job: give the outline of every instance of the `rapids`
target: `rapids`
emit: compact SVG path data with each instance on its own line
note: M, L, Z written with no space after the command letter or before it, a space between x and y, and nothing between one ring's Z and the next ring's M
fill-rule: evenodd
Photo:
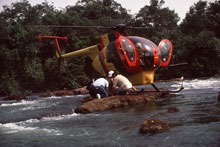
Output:
M78 114L74 113L74 109L81 104L81 100L88 95L83 95L59 97L41 98L37 96L31 96L29 101L6 101L0 100L0 145L6 147L28 147L32 146L53 147L71 147L94 146L117 146L130 147L139 146L150 147L193 146L205 146L220 147L220 103L217 97L220 90L220 78L209 78L207 79L201 79L185 80L183 84L185 89L178 93L176 97L162 99L146 104L123 108L92 114ZM150 117L172 124L171 129L167 132L152 134L148 134L144 135L139 133L139 129L142 122ZM174 81L168 82L155 83L159 87L167 87L176 89L180 82ZM181 112L173 113L165 113L170 106L178 108ZM52 113L60 115L52 117L47 116Z

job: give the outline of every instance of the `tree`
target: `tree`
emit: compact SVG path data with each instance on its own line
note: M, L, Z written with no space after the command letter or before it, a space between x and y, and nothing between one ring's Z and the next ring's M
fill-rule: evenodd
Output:
M138 32L138 35L148 38L158 43L161 39L162 38L169 35L170 31L176 27L177 27L177 23L179 20L179 18L177 14L172 10L166 7L164 8L162 7L165 2L162 0L151 0L149 6L147 5L140 9L139 13L136 15L134 23L132 23L133 26L148 27L149 27L149 29L144 31L144 34L143 31ZM134 32L137 33L137 32L138 31Z
M162 7L165 2L163 0L157 1L159 0L151 0L150 2L150 6L147 5L140 9L140 10L136 17L136 22L135 24L140 26L153 27L177 27L177 23L179 20L179 18L177 14L173 11L166 7L164 8Z
M191 48L187 48L191 51L189 51L188 60L191 66L191 73L193 77L202 76L213 76L220 73L220 68L218 68L219 63L220 59L220 40L216 38L214 33L212 32L207 31L203 31L199 33L197 37L193 39L192 44L190 44Z
M207 30L208 22L207 13L206 15L207 9L207 2L205 1L199 1L199 2L194 4L194 6L190 7L190 9L182 23L180 24L180 28L183 33L194 36L197 36L197 34L204 30Z
M203 76L212 76L219 73L220 72L218 67L219 63L219 41L220 41L216 36L218 37L219 33L219 29L217 27L219 23L218 12L219 14L219 2L209 3L209 6L206 1L198 1L200 2L194 4L190 9L186 16L186 17L180 25L180 29L183 34L183 36L187 36L192 39L183 41L184 43L184 49L187 53L186 57L190 66L188 73L190 73L192 77Z
M1 68L0 77L1 82L0 87L1 89L0 94L10 94L22 92L34 92L51 89L69 88L75 88L86 85L87 81L89 80L87 75L85 75L83 66L85 65L84 61L85 57L74 58L66 60L67 64L61 63L60 71L58 67L54 49L56 49L52 41L46 41L43 43L38 43L37 38L38 34L49 35L68 36L70 43L66 45L64 42L60 41L61 48L65 47L67 52L73 51L94 44L100 31L91 29L85 30L75 30L68 28L59 29L57 28L39 28L34 25L83 25L108 25L116 23L120 19L122 23L128 21L131 16L127 14L127 10L121 7L121 5L114 1L103 0L105 1L95 0L90 1L84 0L80 1L74 6L70 6L63 10L57 10L46 2L33 6L26 0L23 1L12 3L11 6L4 6L4 10L0 14L0 25L1 33L4 34L0 41L1 42L0 53L0 64Z
M209 3L209 7L207 9L207 19L209 20L208 25L208 30L215 32L215 34L219 39L220 37L220 28L219 30L220 26L220 10L219 12L220 8L220 1L216 1L213 3Z
M163 7L164 0L152 0L149 6L144 6L135 17L132 17L125 8L113 0L79 0L76 5L67 7L62 10L57 10L46 2L33 6L26 0L22 1L13 3L11 6L4 6L4 10L0 14L0 30L2 34L0 41L0 71L0 94L10 94L22 92L26 93L65 88L70 89L84 86L89 80L88 75L84 73L85 57L81 57L66 59L59 67L59 62L55 55L55 46L53 42L48 40L41 43L37 40L38 34L47 35L68 36L69 40L68 44L62 41L59 41L61 49L66 48L61 52L68 52L96 44L98 36L110 31L109 30L85 29L36 27L35 25L69 25L80 26L84 25L103 26L112 26L121 23L123 23L135 26L154 27L151 29L132 32L136 35L148 38L157 43L163 38L168 38L173 43L174 48L172 61L176 63L183 61L189 63L188 71L185 70L188 76L211 76L220 72L218 67L220 60L219 49L220 47L219 38L219 18L218 14L219 2L208 4L200 1L191 8L187 16L184 20L179 29L177 28L178 16L175 12ZM165 69L160 76L166 75L167 76L179 75L184 71L183 69L169 74L168 69ZM196 27L193 26L194 19L198 23Z

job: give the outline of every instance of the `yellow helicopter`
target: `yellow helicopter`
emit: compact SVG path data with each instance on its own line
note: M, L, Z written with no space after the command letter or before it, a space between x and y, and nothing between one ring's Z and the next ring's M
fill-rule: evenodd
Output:
M49 36L43 36L39 35L39 40L46 39L53 39L56 46L56 54L58 58L64 58L75 57L85 55L92 59L92 66L95 70L101 74L106 74L111 70L115 70L125 76L131 81L133 85L140 85L151 84L157 91L161 91L154 85L154 74L155 70L162 66L168 66L171 59L173 47L171 42L167 39L163 39L158 46L148 39L137 36L130 36L124 31L126 27L123 23L115 26L116 31L112 33L104 34L98 38L99 44L95 45L65 54L61 54L61 50L58 41L58 39L68 40L67 37Z

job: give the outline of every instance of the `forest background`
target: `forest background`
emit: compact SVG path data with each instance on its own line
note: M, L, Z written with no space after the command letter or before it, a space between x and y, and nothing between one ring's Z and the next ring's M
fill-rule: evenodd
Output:
M169 39L173 44L173 52L171 64L188 63L187 65L162 68L157 71L155 77L156 80L167 79L179 77L191 78L220 76L220 1L209 3L205 1L200 1L191 6L182 22L178 24L179 18L177 13L167 7L163 7L165 1L161 0L151 0L149 5L144 6L135 16L128 13L129 12L114 0L79 0L75 5L66 7L65 9L59 10L46 2L32 6L27 0L13 3L9 6L4 6L3 10L0 14L0 30L1 34L0 43L0 95L9 95L19 93L29 94L35 92L48 91L58 89L72 89L85 86L91 77L85 70L85 57L71 58L62 63L58 69L58 62L55 56L55 46L53 41L38 42L38 35L64 36L68 36L68 44L61 41L61 48L65 48L66 53L98 43L97 39L99 36L109 32L109 30L91 28L89 29L59 28L35 27L39 25L60 25L83 26L114 26L118 24L126 24L127 26L142 27L149 27L153 29L137 30L128 30L129 35L139 36L147 38L157 44L164 38Z

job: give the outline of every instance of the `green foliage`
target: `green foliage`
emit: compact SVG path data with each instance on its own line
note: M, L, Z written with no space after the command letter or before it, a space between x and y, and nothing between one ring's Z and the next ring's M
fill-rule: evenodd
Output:
M195 6L190 7L190 9L181 25L180 26L181 31L186 34L193 35L191 36L195 36L201 31L206 29L208 25L208 21L206 13L207 3L206 1L199 1L199 2L194 5Z
M9 73L3 73L0 78L1 82L0 87L0 95L6 95L20 93L21 88L17 80L16 79L16 75L13 73L7 74Z
M177 14L172 10L166 7L161 7L163 6L165 2L162 0L151 0L149 6L147 5L140 9L139 13L136 15L135 20L130 24L138 27L148 27L153 29L144 30L136 31L135 29L135 35L140 35L140 36L148 38L157 43L159 43L162 37L168 38L167 36L170 32L170 31L176 27L177 27L177 23L179 20L179 18Z
M207 30L214 32L217 37L220 38L220 28L219 30L220 26L220 10L219 12L220 8L220 2L219 0L217 1L213 2L215 3L210 3L209 7L207 9L207 15L206 13L208 20L208 27L209 29Z
M140 9L140 10L136 17L136 25L146 26L151 27L177 27L177 22L179 21L179 17L178 16L174 11L170 10L167 7L163 8L162 7L164 3L164 1L163 0L157 1L159 0L152 0L150 1L151 5L149 6L147 5Z
M197 37L193 39L193 46L189 54L189 61L192 65L192 74L194 77L199 76L214 76L214 75L219 73L220 72L218 67L220 59L220 40L215 37L214 33L210 32L204 32L206 31L199 33Z
M104 26L111 26L122 23L134 26L160 27L143 31L141 30L130 31L129 34L148 38L158 44L164 38L170 39L174 46L171 64L185 62L189 62L188 66L177 68L161 68L157 73L156 78L163 78L165 79L182 76L190 77L207 76L212 76L220 73L220 69L219 65L220 59L220 43L219 38L220 34L219 29L220 22L219 13L220 2L218 1L211 3L200 1L192 6L186 16L183 22L178 27L179 16L172 10L164 6L164 0L151 0L149 5L143 6L136 16L129 15L127 10L114 0L80 0L73 6L69 6L62 10L56 10L53 5L50 5L46 2L33 6L26 0L13 3L9 6L4 6L3 10L0 14L0 29L1 33L0 46L0 95L8 94L23 93L29 94L35 92L66 88L68 89L77 88L86 85L89 80L89 77L94 74L86 75L84 71L85 63L85 57L73 58L61 62L55 56L55 47L53 41L38 42L37 38L38 34L47 35L67 36L69 40L68 45L63 41L58 41L61 47L63 52L68 52L89 46L97 43L97 37L107 32L109 30L85 29L78 30L70 28L37 28L36 25L72 25L79 26L83 25Z
M219 66L219 61L220 56L219 52L220 50L219 41L219 29L216 28L220 25L218 17L220 13L219 9L220 5L219 1L212 3L208 3L204 1L200 1L191 7L184 20L180 25L180 29L183 33L182 36L188 40L183 39L183 47L185 58L189 64L189 68L188 73L191 77L209 76L213 76L220 73Z

